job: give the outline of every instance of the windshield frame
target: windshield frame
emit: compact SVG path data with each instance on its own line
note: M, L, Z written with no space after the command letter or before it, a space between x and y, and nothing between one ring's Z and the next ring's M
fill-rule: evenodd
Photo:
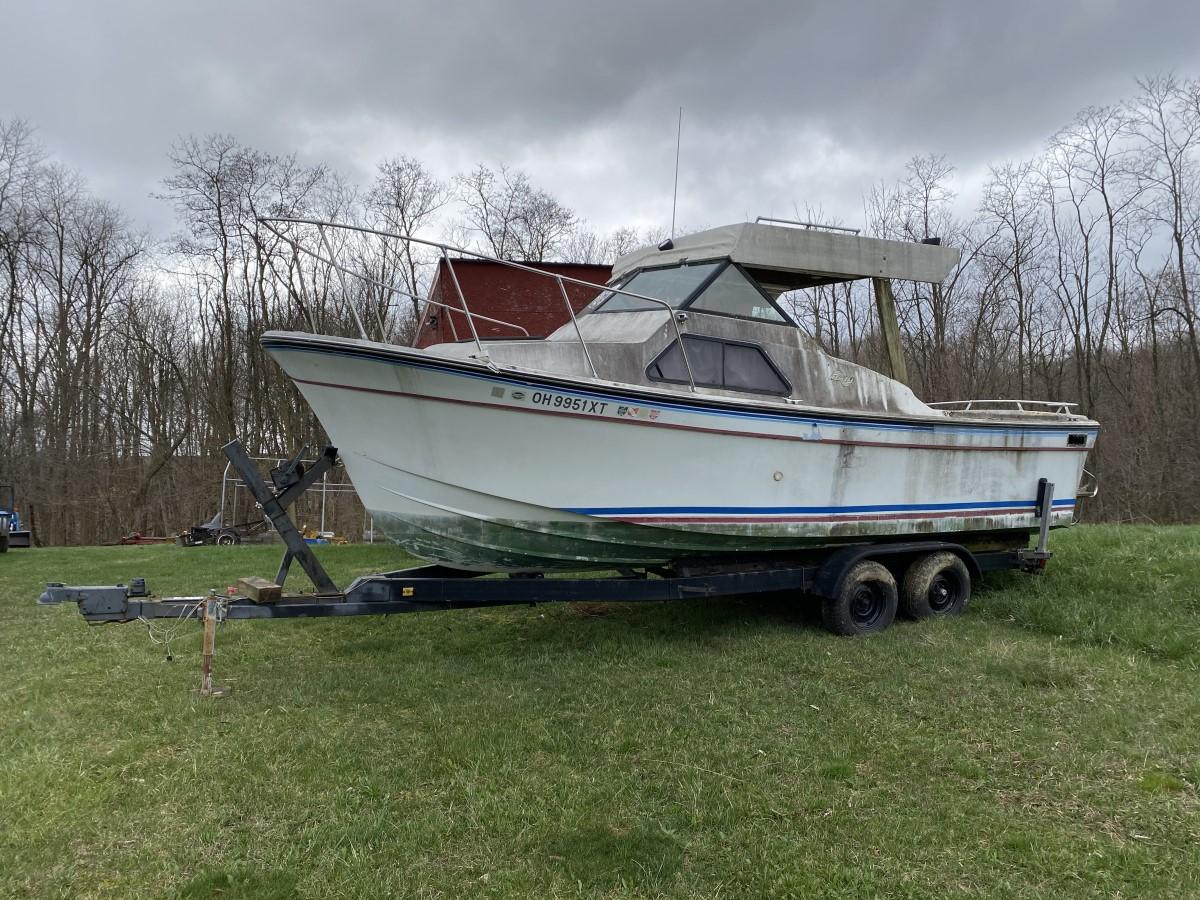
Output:
M744 267L729 259L728 264L720 268L716 275L705 284L705 289L730 267L736 269L742 276L779 315L779 320L754 316L741 315L708 309L694 304L702 299L703 291L694 293L681 308L693 313L757 322L788 326L795 328L799 327L793 319L759 283L749 273Z
M682 301L671 307L675 312L686 311L691 313L799 328L793 319L759 283L740 265L727 256L715 259L688 260L678 264L642 267L626 275L594 300L595 307L588 314L644 312L665 308L661 305L642 301L647 305L634 309L604 309L612 299L623 296L632 301L638 299L615 292L625 288L634 279L645 272L719 263ZM732 265L742 276L780 316L780 320L715 311L694 305L702 297L705 290ZM669 305L669 301L663 300L662 304Z
M658 266L646 266L627 274L593 301L597 305L592 312L620 313L653 311L668 306L674 310L685 309L728 265L728 257L702 260L688 260L681 263ZM664 299L657 303L652 303L618 292L627 288L634 279L647 272L674 270L697 266L711 266L716 266L697 285L676 304ZM623 297L628 301L646 304L633 309L604 309L613 299ZM650 296L654 295L644 291L632 291Z

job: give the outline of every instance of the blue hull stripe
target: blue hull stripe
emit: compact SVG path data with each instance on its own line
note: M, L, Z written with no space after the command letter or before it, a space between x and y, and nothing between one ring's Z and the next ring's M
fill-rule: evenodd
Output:
M902 512L970 510L996 508L1010 509L1019 507L1032 509L1036 508L1036 500L1017 501L990 501L967 503L950 503L792 507L723 507L701 506L639 507L605 507L571 508L566 511L579 514L603 516L608 515L768 515ZM1055 509L1066 509L1074 507L1077 502L1073 499L1057 499L1052 502Z
M536 390L550 390L561 394L603 400L620 404L646 405L690 413L721 417L784 422L790 424L809 424L866 429L903 431L936 434L960 433L986 435L1043 435L1063 436L1069 433L1098 434L1096 426L1064 425L1053 429L1023 428L1007 428L998 426L902 423L856 418L830 418L801 414L790 415L764 412L695 406L655 396L639 395L632 397L584 388L563 386L557 381L546 383L529 381L509 375L466 372L451 366L388 356L368 351L354 352L265 340L261 346L270 351L302 352L345 357L410 368L436 371L445 374Z

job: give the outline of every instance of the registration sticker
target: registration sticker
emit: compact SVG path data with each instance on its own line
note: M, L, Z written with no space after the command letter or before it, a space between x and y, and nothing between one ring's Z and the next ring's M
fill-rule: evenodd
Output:
M654 410L647 407L619 406L617 413L618 416L643 420L656 420L660 414L660 410Z

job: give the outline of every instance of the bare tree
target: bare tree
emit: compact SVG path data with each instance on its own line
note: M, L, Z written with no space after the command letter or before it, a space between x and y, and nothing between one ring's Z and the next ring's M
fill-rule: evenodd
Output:
M419 161L407 156L401 156L380 163L376 179L366 199L367 209L381 218L388 228L405 235L413 235L430 224L450 199L447 186L432 176ZM410 295L412 320L418 319L421 312L418 297L426 293L423 273L431 263L431 252L407 241L386 242L384 252L393 254L406 291Z
M1141 140L1148 163L1136 173L1142 179L1147 201L1143 208L1156 224L1165 227L1170 237L1172 252L1167 270L1174 282L1174 303L1157 307L1153 314L1170 313L1181 319L1186 329L1195 371L1200 375L1200 344L1197 309L1192 281L1200 260L1200 210L1196 197L1200 190L1200 79L1181 81L1169 75L1139 80L1140 92L1130 104L1131 128Z
M1038 301L1038 288L1043 277L1040 267L1046 240L1045 227L1041 214L1045 184L1038 179L1032 161L991 167L989 181L985 184L980 210L986 223L997 237L981 250L982 257L991 261L1000 271L999 287L1009 296L1015 315L1013 325L1017 348L1017 396L1025 396L1027 385L1028 356L1032 342L1033 308Z
M502 166L496 173L483 164L469 173L457 176L455 180L459 199L464 207L466 227L482 239L486 248L498 258L539 262L553 260L576 227L577 216L546 192L534 187L525 173Z

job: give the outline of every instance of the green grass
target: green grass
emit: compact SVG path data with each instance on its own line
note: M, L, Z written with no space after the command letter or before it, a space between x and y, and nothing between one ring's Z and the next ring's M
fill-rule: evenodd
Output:
M1045 576L991 575L962 619L898 625L873 639L837 639L820 630L806 601L710 600L674 605L525 607L362 619L227 623L218 635L217 682L235 688L226 699L197 699L199 627L182 627L169 664L142 624L88 628L73 607L35 607L42 582L111 583L142 574L159 593L192 592L274 570L276 548L110 548L16 551L0 558L0 896L412 897L1200 896L1200 528L1082 527L1053 537L1058 554ZM321 548L335 581L403 563L387 547Z

